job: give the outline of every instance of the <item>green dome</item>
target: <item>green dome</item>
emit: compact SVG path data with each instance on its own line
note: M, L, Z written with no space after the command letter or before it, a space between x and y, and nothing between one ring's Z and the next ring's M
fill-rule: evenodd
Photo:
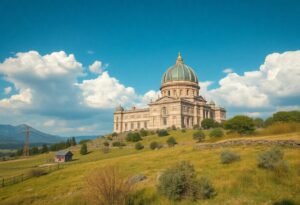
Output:
M184 64L181 56L179 52L178 58L177 56L176 64L168 69L164 74L162 78L162 84L169 82L178 81L186 81L193 82L198 84L198 79L195 73L192 68Z

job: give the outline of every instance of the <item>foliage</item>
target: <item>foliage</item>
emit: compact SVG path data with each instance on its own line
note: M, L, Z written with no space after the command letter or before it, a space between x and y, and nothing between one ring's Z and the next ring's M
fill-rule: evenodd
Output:
M161 137L166 136L170 135L169 134L167 130L163 129L157 131L157 135Z
M142 143L138 142L135 144L135 149L138 150L144 149L144 145Z
M118 135L118 133L114 132L112 133L112 137L117 137Z
M151 151L152 150L158 149L160 145L159 144L158 142L154 141L152 143L151 141L149 148L150 146Z
M30 155L34 155L39 154L39 151L38 147L34 146L35 147L30 148L29 153Z
M173 138L172 136L168 138L166 142L167 142L168 146L171 147L175 146L177 143L174 137Z
M210 183L206 179L202 179L198 180L197 179L196 173L193 165L186 161L183 161L165 170L159 178L158 191L170 199L174 200L189 199L194 200L202 198L209 198L214 195L214 190Z
M41 153L48 153L49 151L49 149L47 145L45 144L43 144L41 149L40 152Z
M177 129L175 125L172 125L171 129L174 130L176 130Z
M218 127L219 125L216 121L210 118L207 118L203 120L202 119L201 126L203 129L208 129Z
M132 142L137 142L141 140L142 140L142 139L139 133L137 132L129 132L127 135L126 140Z
M239 115L232 118L225 122L224 127L225 125L225 129L227 129L231 131L236 132L240 134L250 134L254 132L255 128L254 124L253 119L247 116Z
M140 132L140 136L144 137L147 136L149 135L147 134L149 134L147 130L143 129L141 129Z
M83 144L81 145L80 154L82 155L86 155L88 153L87 144Z
M222 129L220 128L216 128L212 130L209 135L211 137L223 137L224 135L224 133Z
M262 128L264 125L264 120L260 118L257 118L253 119L253 122L256 128Z
M201 130L196 131L193 135L193 139L197 140L197 142L200 142L204 140L205 138L205 133Z
M288 122L290 123L284 122L277 122L275 123L274 123L261 130L260 130L257 132L261 135L266 135L281 134L295 132L300 131L300 123L294 122Z
M186 129L181 129L181 132L184 133L186 132Z
M286 161L283 158L284 154L280 149L275 147L267 151L260 153L257 158L257 163L258 167L266 169L271 170L278 172L285 172L289 169L288 168Z
M105 167L90 174L87 179L86 193L86 197L90 204L107 205L124 205L128 204L128 200L131 193L133 189L133 185L129 182L128 178L124 177L121 173L118 168L114 167Z
M113 147L119 147L126 146L126 144L120 141L114 141L112 144Z
M282 111L278 112L274 114L273 115L273 121L276 122L300 122L300 111Z
M226 164L228 164L238 160L240 160L240 155L231 151L227 150L223 151L222 151L220 155L221 163Z
M111 144L107 141L104 141L103 144L106 148L107 147Z

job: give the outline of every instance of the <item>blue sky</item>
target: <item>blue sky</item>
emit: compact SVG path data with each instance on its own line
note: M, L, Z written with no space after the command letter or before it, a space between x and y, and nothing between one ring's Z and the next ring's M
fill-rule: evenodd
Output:
M88 72L89 66L96 60L101 62L110 78L114 78L122 85L133 88L136 95L142 96L150 90L158 91L162 74L168 67L174 64L178 51L182 53L185 63L195 69L201 82L209 82L209 86L214 92L206 94L212 97L221 90L215 90L220 88L219 81L230 77L228 73L223 73L224 69L229 68L240 77L244 76L244 72L257 71L265 61L267 56L274 53L281 53L300 50L300 1L295 0L249 1L212 1L172 0L158 1L70 1L36 1L32 0L24 1L2 0L0 4L0 63L4 64L5 59L10 57L17 58L15 54L21 52L25 53L32 50L36 51L42 56L63 50L68 55L73 54L78 62L82 63L83 74L75 77L80 84L84 80L96 79L100 73ZM14 81L15 77L0 69L0 99L8 99L30 85ZM264 87L264 95L273 100L288 103L280 103L271 109L267 105L261 106L246 106L245 112L266 115L279 106L298 106L298 95L294 93L275 100L276 93L270 96ZM46 120L64 120L65 129L62 133L70 134L77 133L71 129L73 124L63 117L64 113L60 112L53 119L44 113L42 108L29 118L37 120L29 122L43 129L48 129L41 124L35 123L41 119ZM242 106L230 105L224 101L225 105L233 115L244 110ZM20 115L27 119L28 113L33 113L31 109L18 108ZM96 128L88 133L107 131L112 128L108 124L101 128ZM103 106L97 107L92 109L99 108L99 113L108 112L106 122L111 112ZM12 118L6 123L20 123ZM8 87L12 88L9 93L2 90ZM5 123L5 119L0 117L0 123ZM294 58L298 59L298 55L290 54ZM98 116L95 120L105 119ZM219 103L224 102L219 98ZM5 108L7 112L11 108ZM92 120L88 123L96 122Z

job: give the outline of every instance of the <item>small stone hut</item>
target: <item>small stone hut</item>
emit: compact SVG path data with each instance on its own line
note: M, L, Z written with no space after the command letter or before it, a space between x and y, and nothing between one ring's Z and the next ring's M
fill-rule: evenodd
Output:
M65 150L60 151L56 152L55 157L55 162L64 162L71 161L72 159L73 153L71 151Z

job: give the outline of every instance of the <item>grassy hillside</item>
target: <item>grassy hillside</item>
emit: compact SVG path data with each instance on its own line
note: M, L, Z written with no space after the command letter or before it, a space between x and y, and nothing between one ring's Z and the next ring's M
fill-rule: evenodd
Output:
M174 136L179 144L174 147L170 148L166 146L159 150L149 150L149 144L153 141L165 143L168 137L159 137L155 135L144 137L142 142L145 146L145 149L138 151L134 149L134 143L127 143L127 146L122 148L112 148L110 152L106 154L102 153L100 149L102 142L99 138L87 145L91 152L87 155L83 156L79 154L79 146L71 148L74 154L74 161L66 163L65 167L59 170L37 178L32 178L21 183L5 187L0 189L0 204L87 204L85 198L86 176L95 171L95 169L110 165L117 165L127 175L144 174L148 179L139 183L136 188L136 204L200 204L249 204L273 204L274 202L286 199L292 200L295 204L300 203L300 150L295 148L282 148L289 166L289 171L286 175L279 177L273 172L257 168L256 161L257 154L269 148L262 146L251 146L247 147L241 146L229 148L231 150L240 154L242 160L226 165L220 163L220 153L223 149L219 148L202 150L194 150L195 141L192 138L194 130L188 130L184 133L177 131L171 131L169 136ZM214 198L195 202L187 201L173 202L160 195L156 191L156 187L158 176L162 171L180 160L189 160L194 166L199 176L205 176L210 179L216 190L217 194ZM46 164L49 159L53 158L54 153L50 153L23 159L4 162L0 162L0 178L11 176L26 172L34 167ZM256 137L264 139L289 139L300 140L300 132L287 134ZM230 136L214 140L207 137L206 141L213 141L226 140Z

